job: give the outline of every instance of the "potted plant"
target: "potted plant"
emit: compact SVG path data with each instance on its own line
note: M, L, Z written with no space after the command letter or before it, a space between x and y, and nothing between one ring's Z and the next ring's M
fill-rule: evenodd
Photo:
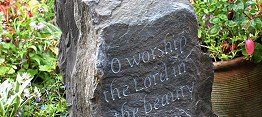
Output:
M215 76L214 79L212 97L213 109L218 116L253 116L262 115L262 99L261 101L262 93L262 64L259 63L262 59L262 0L210 0L198 1L196 0L192 1L198 20L199 26L198 35L202 50L208 53L214 61Z

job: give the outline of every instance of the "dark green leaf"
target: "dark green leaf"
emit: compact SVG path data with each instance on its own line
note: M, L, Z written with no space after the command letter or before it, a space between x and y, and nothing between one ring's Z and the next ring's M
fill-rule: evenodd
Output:
M216 24L220 23L220 19L218 18L214 18L210 20L210 23Z
M238 1L237 3L233 5L233 10L239 12L240 12L244 10L244 3L242 1Z
M38 64L39 65L41 65L41 62L40 61L41 59L42 58L36 55L31 58L36 61Z
M210 36L215 36L219 33L220 29L219 27L215 26L213 26L210 31Z
M259 31L260 30L262 25L262 22L260 18L255 18L255 21L256 27Z
M257 27L256 26L256 24L254 20L251 20L250 22L250 26L253 28Z
M232 28L233 27L237 26L237 23L233 21L230 20L230 21L225 22L225 25Z
M253 54L254 62L257 62L255 63L260 62L261 62L262 58L262 45L259 43L255 42L255 49Z

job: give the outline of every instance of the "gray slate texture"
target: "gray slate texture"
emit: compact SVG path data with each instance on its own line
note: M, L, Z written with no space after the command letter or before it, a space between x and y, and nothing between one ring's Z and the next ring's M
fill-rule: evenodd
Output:
M55 0L55 8L58 25L62 31L62 36L59 42L59 66L67 88L66 95L70 116L79 117L146 117L173 117L177 116L190 117L215 116L211 107L211 95L213 79L213 65L209 56L201 52L197 37L197 21L192 7L187 0Z

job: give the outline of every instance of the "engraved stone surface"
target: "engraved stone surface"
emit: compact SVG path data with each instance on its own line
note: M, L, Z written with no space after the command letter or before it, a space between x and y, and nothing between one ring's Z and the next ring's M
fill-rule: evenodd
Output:
M173 117L180 116L185 117L208 116L215 116L211 108L211 95L213 79L213 65L211 59L205 54L201 52L197 37L197 21L193 9L187 0L87 0L83 1L79 0L56 0L57 22L63 33L59 45L59 66L65 82L67 86L67 99L69 108L70 116L121 117Z

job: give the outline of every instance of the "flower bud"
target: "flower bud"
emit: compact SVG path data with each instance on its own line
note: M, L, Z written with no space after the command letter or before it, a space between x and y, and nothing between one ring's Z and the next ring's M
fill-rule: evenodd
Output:
M233 19L234 11L232 10L230 11L229 11L227 15L228 19L228 20L232 20Z
M9 37L5 37L5 41L8 43L12 41L11 40Z
M252 6L251 5L247 7L249 8L247 9L252 10Z
M245 43L245 47L246 51L249 55L253 54L255 45L254 44L254 43L251 38L248 38Z

